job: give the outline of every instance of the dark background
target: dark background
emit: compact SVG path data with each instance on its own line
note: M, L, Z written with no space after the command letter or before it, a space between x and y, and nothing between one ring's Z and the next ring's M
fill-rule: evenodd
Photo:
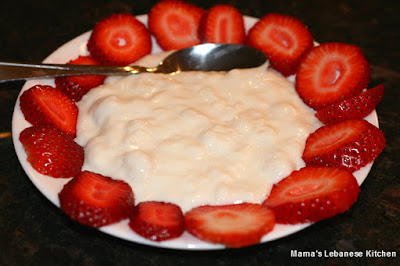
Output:
M329 259L307 258L290 259L290 250L311 251L361 251L365 254L366 250L395 251L400 257L400 194L399 133L400 37L399 4L392 4L388 1L296 1L282 0L274 1L256 0L234 1L199 1L191 1L205 9L219 3L231 4L238 8L243 14L260 18L266 13L275 12L292 15L303 21L309 28L315 39L321 42L337 41L355 44L361 47L372 67L372 79L370 87L384 82L386 89L384 99L377 109L381 127L387 138L387 146L375 163L364 184L358 201L349 212L318 223L298 233L276 241L238 250L229 250L206 252L181 251L153 248L121 240L79 225L65 216L62 211L50 203L33 185L18 162L10 135L12 111L23 81L0 83L0 265L271 265L294 264L395 265L399 260L385 258L363 259L333 258ZM0 60L35 62L41 61L62 44L91 29L98 20L113 13L126 12L137 15L147 13L157 1L47 1L43 0L35 1L22 0L18 1L0 1Z

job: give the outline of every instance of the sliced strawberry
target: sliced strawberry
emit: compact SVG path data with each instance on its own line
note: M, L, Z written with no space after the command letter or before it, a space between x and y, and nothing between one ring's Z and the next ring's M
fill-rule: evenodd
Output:
M74 102L63 93L50 86L44 85L37 85L32 87L23 93L20 98L20 107L25 119L33 125L42 124L52 124L61 130L67 133L73 137L76 135L76 126L78 113L78 109Z
M75 102L81 100L82 96L86 94L89 90L100 85L104 83L105 76L99 75L81 75L77 76L61 76L55 78L56 89L60 90ZM80 56L75 59L68 62L68 64L77 65L99 65L99 63L90 56Z
M273 186L270 195L262 204L272 209L275 213L277 223L292 224L314 222L331 217L346 211L356 202L360 189L356 180L349 170L332 167L306 167L296 171L292 172L292 174Z
M151 39L150 34L144 24L139 21L133 15L121 13L123 14L114 14L101 20L94 26L93 31L88 42L87 47L92 57L103 65L127 65L132 63L151 52Z
M311 34L305 25L296 18L289 16L280 14L270 13L261 18L249 31L247 38L247 44L256 48L264 52L268 57L271 67L283 74L285 77L296 73L298 67L300 62L305 55L313 46L313 39Z
M103 176L99 174L87 171L83 171L77 176L68 182L63 188L59 194L60 205L63 211L74 220L82 224L96 228L115 223L124 219L128 218L132 208L134 207L134 195L131 188L126 182L119 180L115 180L110 177Z
M242 14L233 6L229 5L219 4L221 5L216 5L207 10L202 17L200 25L199 33L200 41L203 43L226 43L243 44L246 36L244 22Z
M329 124L336 123L347 120L352 119L357 119L364 118L374 110L383 97L384 91L384 85L379 85L363 92L359 95L342 101L332 105L329 105L326 107L317 111L316 116L319 120L325 124Z
M357 95L367 86L370 80L370 67L368 62L361 51L357 46L340 43L325 43L313 48L306 56L299 67L296 77L296 89L300 97L307 105L316 110L322 109L328 105L336 103Z
M151 201L141 202L136 206L130 219L129 225L131 229L140 235L152 241L162 241L179 237L183 233L184 229L183 215L180 207L174 204L170 203Z
M241 204L214 206L203 206L197 207L185 213L184 218L186 228L188 232L202 240L218 244L222 244L228 247L237 248L251 245L259 243L262 236L272 230L275 224L275 214L268 208L259 204L242 203Z
M68 178L76 176L81 170L84 160L84 149L74 141L71 136L56 128L52 125L36 125L27 128L22 131L19 138L27 154L27 160L32 166L36 170L42 174L58 178Z
M338 123L324 126L318 129L308 137L302 158L307 165L324 166L333 166L340 167L355 171L366 165L376 159L385 146L386 140L381 130L368 122L360 119L348 120Z
M192 4L178 0L165 0L159 2L152 7L148 15L148 23L150 31L155 37L160 47L164 50L176 50L196 45L200 43L198 32L201 18L204 12L204 10Z

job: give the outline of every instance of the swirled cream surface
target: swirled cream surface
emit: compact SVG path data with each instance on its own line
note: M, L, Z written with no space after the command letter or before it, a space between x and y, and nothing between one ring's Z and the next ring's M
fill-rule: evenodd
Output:
M118 79L110 79L103 85L93 89L78 102L79 112L76 141L85 148L85 161L83 169L92 171L118 179L124 180L131 185L137 202L151 200L171 202L178 205L185 211L197 206L207 204L227 204L245 202L261 203L268 195L274 184L305 164L301 158L307 136L320 126L312 111L299 99L292 83L283 77L261 66L257 68L237 70L226 72L184 72L173 75L161 74L140 74ZM155 66L165 54L160 55L150 55L137 63L149 66Z

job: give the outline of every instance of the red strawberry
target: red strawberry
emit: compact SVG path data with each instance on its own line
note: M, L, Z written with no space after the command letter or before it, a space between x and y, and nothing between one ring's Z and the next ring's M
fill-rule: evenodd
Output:
M373 125L364 120L357 119L355 120L347 120L342 122L321 127L309 136L307 140L302 158L307 165L324 166L333 166L340 167L355 171L366 165L376 159L385 146L386 140L381 130Z
M357 95L367 86L370 80L370 67L368 62L358 47L353 45L338 43L325 43L315 47L308 53L299 67L296 77L296 89L300 97L307 105L316 110L322 109L328 105L336 103Z
M153 241L161 241L178 237L183 233L184 229L183 215L180 207L174 204L170 203L151 201L139 203L135 208L131 217L129 225L133 231L144 237Z
M127 65L132 63L151 52L151 39L150 34L144 24L137 20L133 15L127 14L114 14L101 20L94 26L93 31L88 42L87 47L92 57L103 65Z
M249 31L247 38L247 44L256 48L264 52L268 57L271 67L283 74L285 77L296 73L298 67L300 62L304 56L313 46L313 39L311 34L305 25L296 18L290 16L272 13L270 13L261 18Z
M75 102L81 100L82 96L86 94L89 90L100 85L104 83L105 76L97 75L81 75L77 76L61 76L55 78L56 89L60 90ZM75 59L68 62L68 64L77 65L99 65L99 63L95 60L89 56L80 56Z
M197 237L203 240L218 244L222 244L228 247L237 248L256 244L261 240L262 236L272 230L275 224L275 217L273 212L268 208L259 204L242 203L242 204L215 206L203 206L197 207L187 212L184 216L185 226L188 232Z
M379 85L363 92L359 95L342 101L319 110L316 114L316 116L319 120L325 124L337 123L345 120L354 119L364 118L374 110L383 97L384 91L384 85Z
M228 5L221 4L214 6L205 12L201 20L199 32L200 41L203 43L226 43L243 44L245 40L245 29L243 17L239 11L235 7Z
M68 178L76 176L81 170L84 160L84 149L79 145L67 134L51 125L37 125L24 129L20 134L19 138L27 154L27 160L32 166L36 170L42 174L58 178Z
M165 0L159 2L153 6L148 15L148 23L150 31L155 37L160 47L165 50L176 50L196 45L200 43L198 32L201 18L204 12L204 10L192 4L177 0Z
M296 171L278 183L274 185L268 198L262 204L272 209L275 213L277 223L290 224L314 222L334 216L347 210L356 202L360 189L356 180L352 174L348 170L332 167L306 167Z
M87 171L83 171L77 176L68 182L63 188L59 194L60 205L63 211L74 220L82 224L96 228L117 222L128 217L134 205L134 195L131 188L126 182L119 180L115 180L110 177L103 176L99 174Z
M50 86L44 85L37 85L32 87L23 93L20 98L20 107L25 119L33 125L42 124L52 124L61 130L67 133L73 137L76 135L76 126L78 113L78 109L74 102L66 96L66 95Z

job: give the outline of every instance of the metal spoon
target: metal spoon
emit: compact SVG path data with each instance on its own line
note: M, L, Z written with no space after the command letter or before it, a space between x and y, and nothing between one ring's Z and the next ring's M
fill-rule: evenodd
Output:
M152 68L148 68L141 66L106 66L55 64L35 64L7 62L0 62L0 82L21 79L28 79L40 77L48 77L72 75L86 75L90 74L107 75L127 75L145 72L158 73L174 73L184 71L227 71L236 68L250 68L259 66L266 62L266 56L260 51L250 47L242 45L230 44L218 44L206 43L176 51L168 56L156 67Z

